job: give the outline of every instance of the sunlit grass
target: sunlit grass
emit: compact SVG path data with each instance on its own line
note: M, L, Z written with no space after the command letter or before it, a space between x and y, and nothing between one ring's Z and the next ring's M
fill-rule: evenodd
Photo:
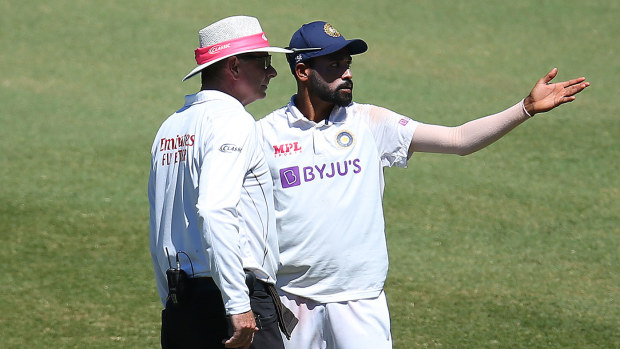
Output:
M162 120L182 104L184 94L198 89L198 81L179 82L194 65L193 56L199 28L233 13L258 16L273 45L286 46L292 32L302 24L318 19L328 20L348 38L364 38L371 50L353 59L356 101L381 105L424 122L453 125L506 108L523 98L535 81L554 66L560 67L560 80L585 75L593 84L578 100L547 115L537 116L494 145L469 157L415 154L408 169L386 169L385 211L391 264L386 289L390 305L395 348L616 348L620 346L618 191L619 123L620 105L616 96L620 5L610 1L576 1L466 2L438 1L336 3L322 0L301 12L297 3L183 1L60 1L46 3L0 1L0 180L0 235L2 242L0 284L0 348L149 348L158 347L160 310L148 249L148 208L146 188L151 140ZM258 118L287 102L295 87L283 57L273 57L279 75L270 85L268 98L247 108Z

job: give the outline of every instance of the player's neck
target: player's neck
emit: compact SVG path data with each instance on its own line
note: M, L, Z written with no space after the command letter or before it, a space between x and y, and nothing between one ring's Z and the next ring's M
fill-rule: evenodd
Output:
M307 119L318 123L328 118L331 113L335 104L326 102L316 97L312 97L305 93L298 93L295 99L295 104L298 109Z

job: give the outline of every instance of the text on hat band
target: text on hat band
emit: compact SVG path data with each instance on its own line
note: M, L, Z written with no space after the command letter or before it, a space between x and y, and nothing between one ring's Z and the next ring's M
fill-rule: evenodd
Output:
M207 63L217 59L250 50L268 47L269 44L264 32L231 40L196 49L195 54L196 61L199 65Z

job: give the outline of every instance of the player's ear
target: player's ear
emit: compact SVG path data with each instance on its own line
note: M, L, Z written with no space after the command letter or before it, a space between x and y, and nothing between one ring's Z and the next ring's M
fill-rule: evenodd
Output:
M296 64L295 69L295 74L298 80L305 82L309 79L309 73L310 67L306 64L302 62Z

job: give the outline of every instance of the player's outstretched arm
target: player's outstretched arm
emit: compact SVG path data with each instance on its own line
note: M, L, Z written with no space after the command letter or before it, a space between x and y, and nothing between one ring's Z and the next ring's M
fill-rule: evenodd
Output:
M528 113L533 116L534 114L548 111L562 104L575 100L575 96L591 84L586 81L585 77L578 78L556 83L551 83L551 80L557 76L558 68L554 68L538 81L528 96L524 99L524 106Z
M548 111L560 105L575 100L575 95L590 85L584 77L556 83L550 83L559 71L555 68L538 81L528 96L520 103L510 108L498 113L470 121L457 127L450 127L427 124L420 124L414 134L409 150L409 156L414 152L426 152L468 155L485 147L496 141L535 114Z

